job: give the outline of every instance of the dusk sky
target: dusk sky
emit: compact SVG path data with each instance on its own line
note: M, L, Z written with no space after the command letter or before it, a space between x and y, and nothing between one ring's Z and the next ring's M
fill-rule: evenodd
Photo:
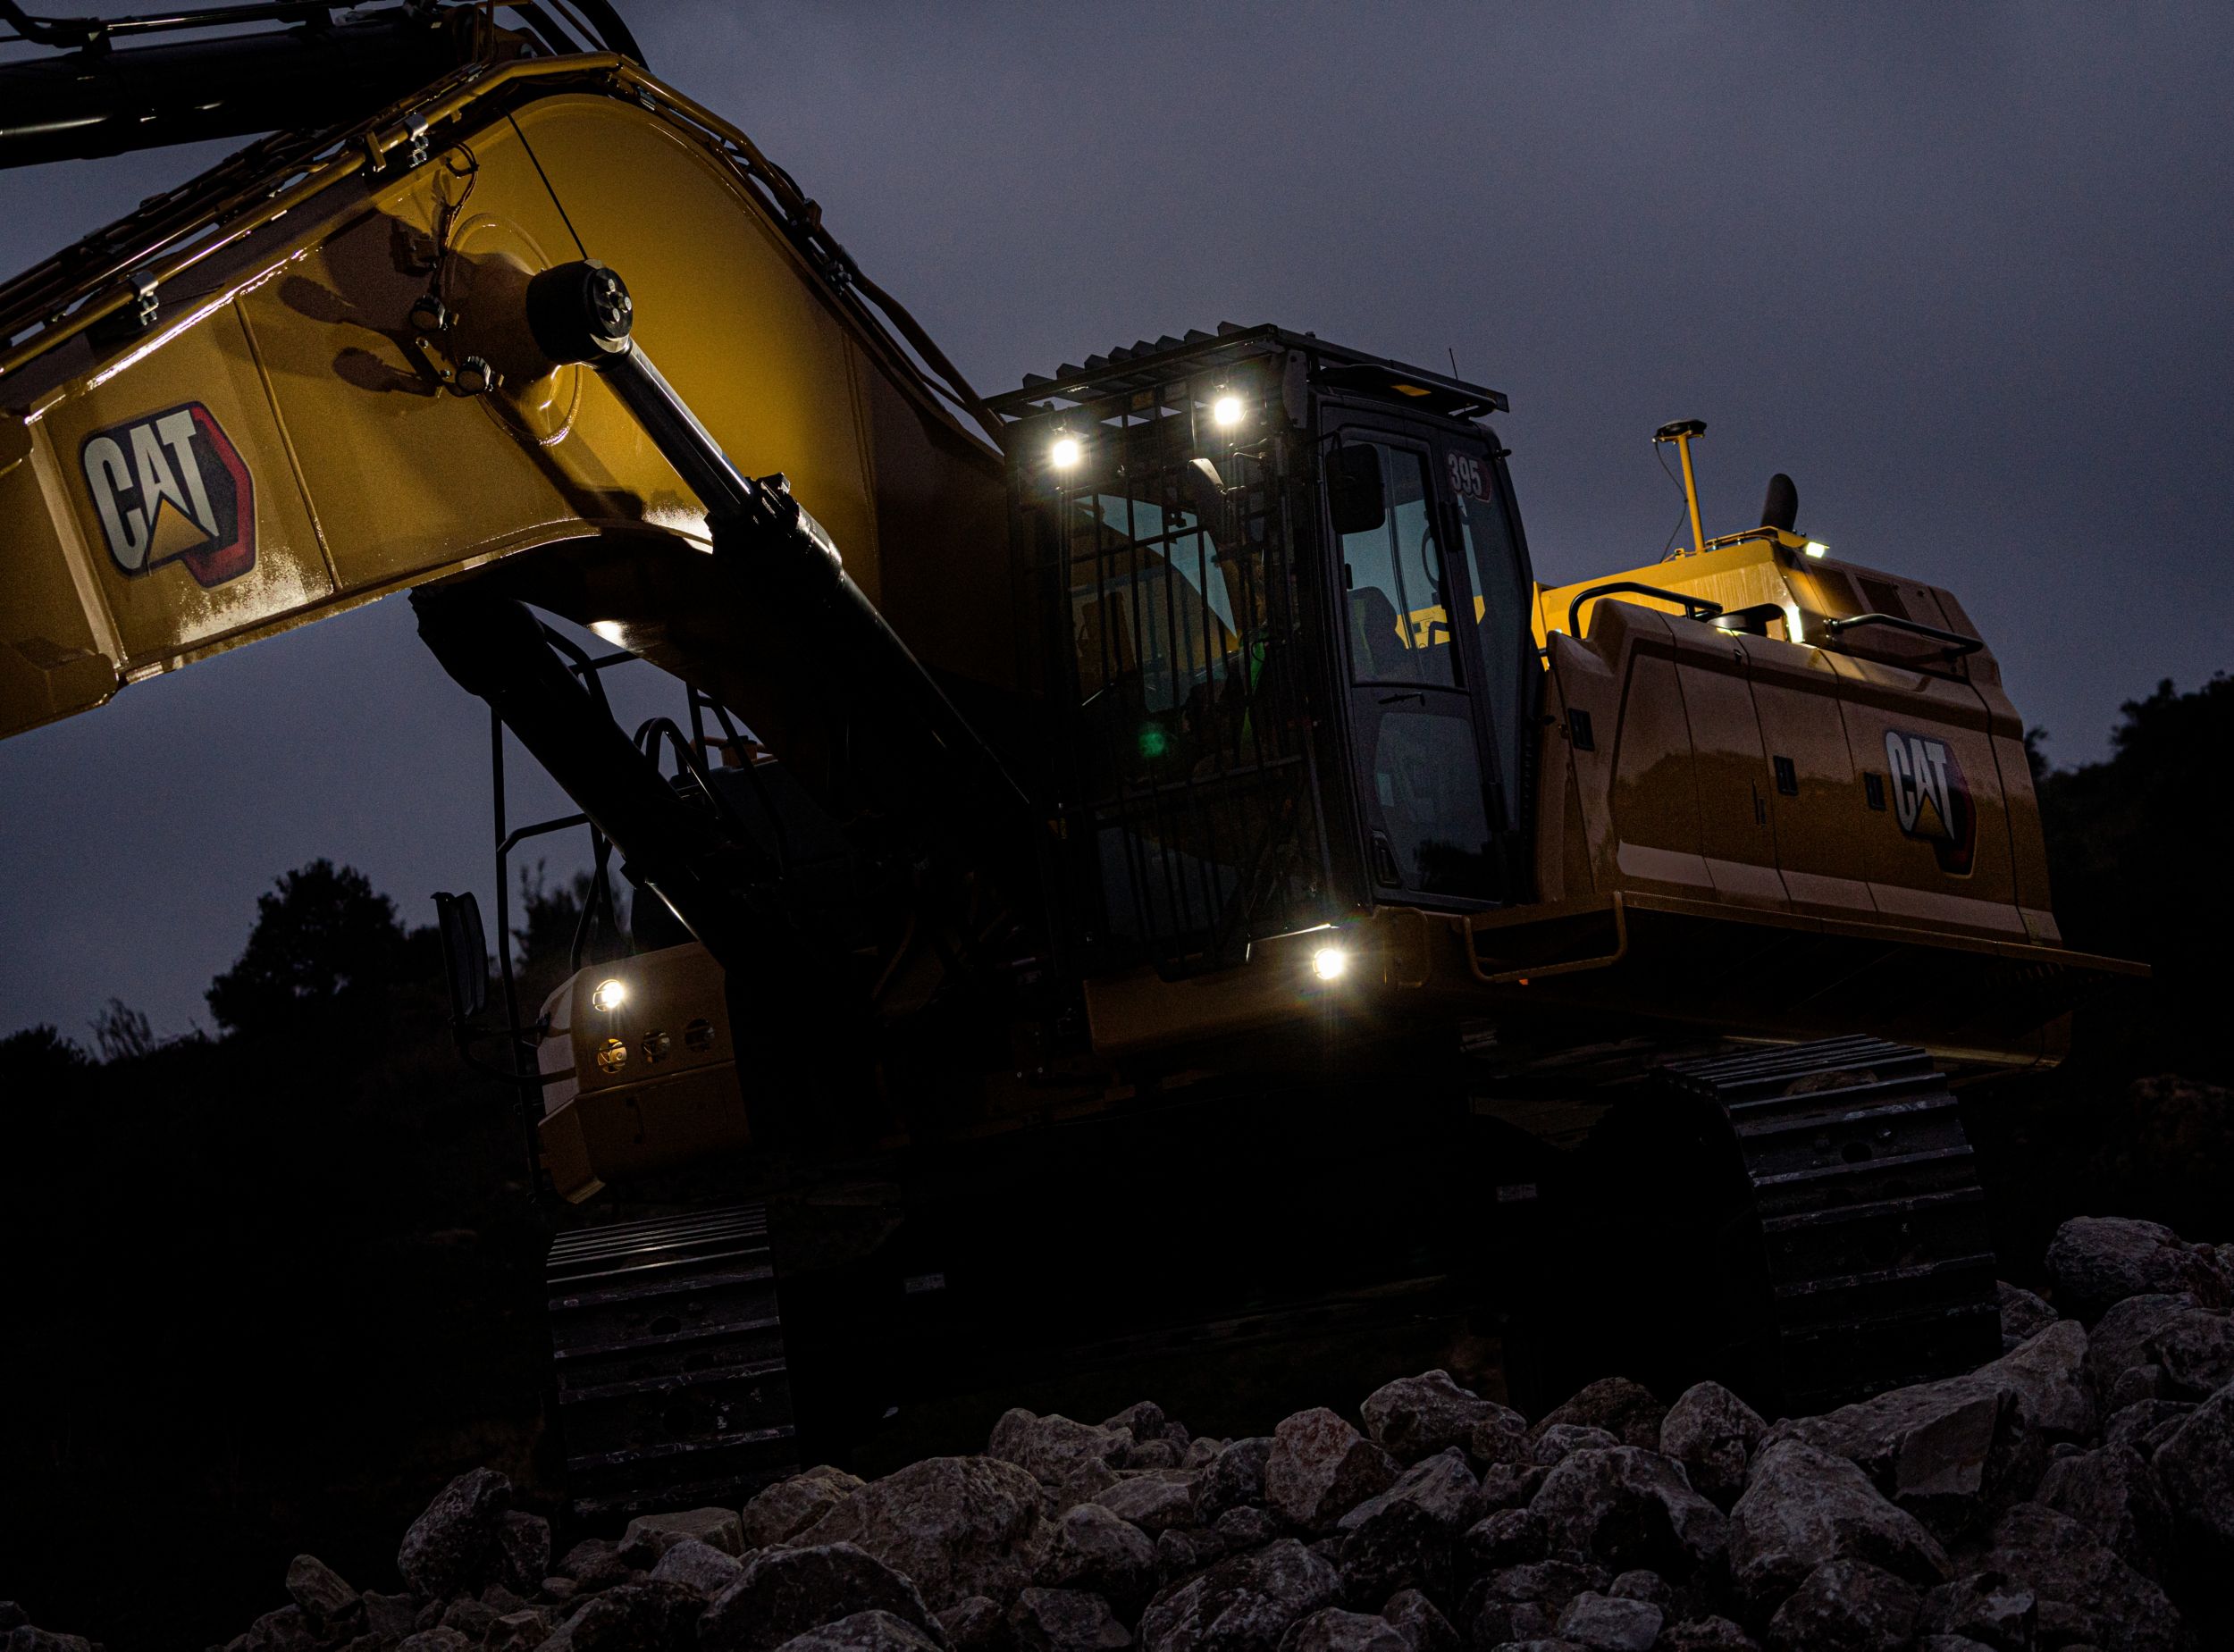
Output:
M1709 533L1752 524L1772 470L1798 479L1801 528L1846 557L1953 588L2000 656L2011 695L2063 764L2101 757L2119 705L2168 676L2192 687L2234 659L2234 7L1246 5L825 7L623 2L656 72L739 123L824 205L827 223L987 393L1113 345L1219 323L1270 321L1494 384L1539 577L1559 582L1656 558L1682 506L1648 441L1665 420L1705 419L1698 456ZM491 888L486 717L418 644L407 603L394 600L130 689L107 708L0 744L0 1030L48 1020L75 1037L112 994L147 1012L159 1035L210 1026L202 991L240 952L260 891L319 855L359 866L413 923L432 922L434 888ZM0 266L12 273L212 162L225 145L0 174ZM514 809L560 807L549 786L520 786Z

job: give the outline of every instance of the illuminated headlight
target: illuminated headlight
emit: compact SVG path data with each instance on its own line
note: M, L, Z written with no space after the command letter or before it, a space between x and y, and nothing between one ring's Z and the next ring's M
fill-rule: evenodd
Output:
M1312 955L1312 969L1318 980L1331 983L1340 979L1346 973L1349 962L1348 954L1342 947L1329 944L1319 947Z
M600 1011L609 1012L617 1009L626 1000L627 991L625 983L617 978L608 978L598 983L591 994L591 1002L593 1008Z
M1080 441L1073 436L1064 435L1056 438L1050 449L1050 458L1055 468L1067 470L1077 465L1082 455Z
M1212 408L1214 422L1220 428L1230 428L1241 423L1244 412L1243 404L1239 397L1229 394L1216 397Z
M1804 554L1810 558L1819 558L1826 557L1829 549L1826 543L1810 540L1806 542L1803 547Z

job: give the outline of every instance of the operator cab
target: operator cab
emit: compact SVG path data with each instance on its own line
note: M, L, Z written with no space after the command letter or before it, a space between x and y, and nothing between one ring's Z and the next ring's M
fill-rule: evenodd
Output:
M1239 964L1252 942L1327 925L1384 903L1464 912L1531 898L1530 755L1541 675L1531 625L1532 575L1499 443L1481 417L1507 405L1497 392L1272 327L1227 328L1093 357L993 401L1004 418L1020 533L1045 604L1061 856L1060 914L1088 971L1146 962L1168 977Z

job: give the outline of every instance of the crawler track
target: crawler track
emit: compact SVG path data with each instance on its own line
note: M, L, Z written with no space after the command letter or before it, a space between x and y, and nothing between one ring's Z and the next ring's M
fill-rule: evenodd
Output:
M1983 1195L1954 1097L1924 1051L1867 1037L1851 1037L1681 1063L1664 1069L1669 1083L1722 1110L1734 1136L1759 1219L1773 1330L1775 1377L1786 1408L1797 1413L1973 1367L2000 1352L1995 1262Z
M584 1516L727 1501L796 1468L795 1432L788 1370L763 1207L752 1204L575 1230L557 1238L549 1255L549 1306L558 1396L574 1508Z

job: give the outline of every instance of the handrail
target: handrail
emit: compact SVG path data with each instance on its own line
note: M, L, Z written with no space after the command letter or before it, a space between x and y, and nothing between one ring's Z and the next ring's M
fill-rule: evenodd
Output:
M1822 628L1827 634L1835 636L1846 630L1869 625L1877 625L1918 635L1942 643L1952 656L1961 658L1981 650L1986 646L1982 639L1966 636L1904 617L1879 612L1871 612L1827 621Z
M1712 600L1634 581L1623 580L1604 583L1586 588L1571 600L1568 616L1568 633L1581 641L1580 613L1583 603L1612 594L1637 594L1677 603L1684 608L1686 617L1701 620L1724 612L1723 605Z

